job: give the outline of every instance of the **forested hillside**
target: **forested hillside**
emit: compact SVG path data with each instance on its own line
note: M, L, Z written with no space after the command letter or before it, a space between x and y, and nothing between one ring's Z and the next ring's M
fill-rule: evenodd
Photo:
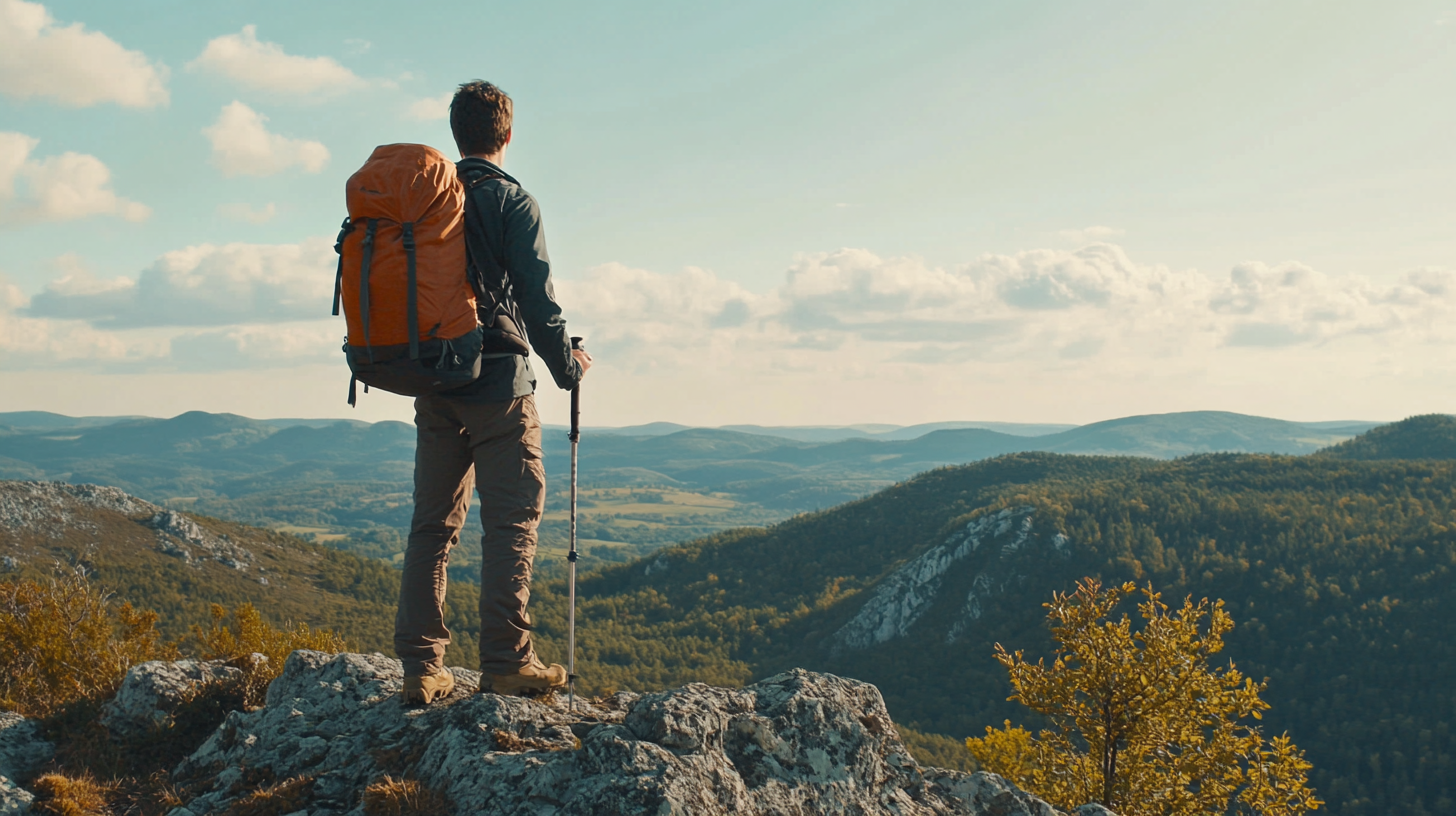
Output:
M1396 423L1376 428L1364 434L1321 451L1319 455L1342 459L1366 460L1387 459L1456 459L1456 415L1432 414L1411 417Z
M1254 677L1269 677L1267 729L1289 732L1316 765L1312 778L1333 813L1451 813L1456 804L1456 584L1456 463L1433 461L1349 461L1323 457L1212 455L1171 461L1018 454L958 468L939 469L861 501L761 530L736 531L663 551L647 560L589 575L581 584L581 673L588 688L667 686L691 680L742 682L793 665L849 675L879 684L897 718L925 730L964 738L1006 718L1034 726L1024 710L1006 701L1009 686L990 654L996 641L1037 655L1049 645L1040 604L1084 575L1152 583L1168 595L1223 598L1239 625L1225 655ZM561 585L539 592L538 632L557 644L563 632Z

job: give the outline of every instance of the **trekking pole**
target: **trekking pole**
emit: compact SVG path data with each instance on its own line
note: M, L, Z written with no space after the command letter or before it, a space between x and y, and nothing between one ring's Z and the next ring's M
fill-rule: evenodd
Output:
M574 666L575 652L575 614L577 546L577 487L580 399L580 384L571 390L570 425L569 437L570 443L570 491L568 568L569 576L568 603L568 688L569 710L574 712L574 681L576 677ZM570 337L572 350L584 349L583 337Z

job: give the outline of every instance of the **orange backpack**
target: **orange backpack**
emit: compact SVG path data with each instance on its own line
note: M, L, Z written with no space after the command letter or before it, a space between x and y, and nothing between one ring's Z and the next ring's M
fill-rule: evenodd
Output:
M348 403L356 404L356 382L411 397L467 385L479 376L483 333L476 313L476 294L470 282L464 228L464 191L452 162L438 151L425 145L396 144L377 147L362 167L348 179L346 190L348 212L335 247L339 257L332 314L338 315L342 304L348 331L345 351L352 372Z

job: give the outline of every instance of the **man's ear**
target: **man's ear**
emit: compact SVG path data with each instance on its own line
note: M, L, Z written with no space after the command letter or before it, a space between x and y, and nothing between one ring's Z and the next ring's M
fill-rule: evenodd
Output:
M512 130L508 130L502 147L508 146L511 142L513 134L513 128Z

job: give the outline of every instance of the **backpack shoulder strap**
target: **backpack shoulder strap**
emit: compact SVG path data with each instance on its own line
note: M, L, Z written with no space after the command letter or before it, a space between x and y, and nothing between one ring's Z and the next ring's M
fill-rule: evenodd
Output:
M505 179L501 174L475 170L462 179L466 191L467 247L470 248L472 281L479 298L489 300L498 305L509 296L508 268L501 249L504 242L502 218L498 217L503 205L498 193L494 196L487 182Z

